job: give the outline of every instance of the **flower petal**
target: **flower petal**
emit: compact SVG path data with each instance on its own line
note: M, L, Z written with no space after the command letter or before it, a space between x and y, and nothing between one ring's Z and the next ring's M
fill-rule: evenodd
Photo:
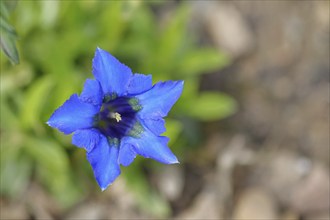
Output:
M171 108L180 96L182 92L183 86L184 81L168 81L162 82L156 84L149 90L135 97L139 99L139 103L143 108L138 114L143 118L154 118L165 117L168 113Z
M144 123L145 126L157 136L159 136L160 135L166 131L165 125L165 121L164 119L159 117L160 118L155 119L151 118L145 119L143 119Z
M100 133L97 129L94 128L90 129L86 129L75 131L72 137L72 144L76 145L78 147L83 148L88 152L89 152L94 149L94 147L98 145L99 143L100 137Z
M83 91L82 92L80 96L80 98L83 102L90 103L94 105L102 105L103 95L99 82L96 80L91 79L87 79L85 82Z
M132 74L131 69L125 65L121 63L114 57L109 53L97 47L93 61L93 73L96 79L101 83L102 90L105 95L111 95L115 93L120 96L125 94L129 80Z
M58 129L64 133L69 134L79 129L83 129L92 127L94 122L93 116L99 111L99 107L86 103L82 102L79 98L77 94L73 94L65 103L54 112L50 118L47 123L50 126Z
M87 153L87 158L91 165L96 179L102 191L106 189L121 173L120 168L118 161L118 156L119 150L118 146L110 145L106 137L100 134L100 140L98 145L94 147L94 148L91 152Z
M134 151L138 154L146 158L150 158L162 163L169 164L179 163L176 157L167 146L167 143L169 139L167 137L159 136L154 135L154 134L146 129L141 135L141 137L137 138L126 136L128 137L124 137L122 141L126 142L126 144L130 144L134 147Z
M124 165L122 166L127 166L131 164L134 160L136 156L133 145L125 143L124 141L121 141L121 145L120 147L118 160L120 164Z
M128 94L136 94L144 92L148 90L152 87L152 77L151 75L137 74L133 74L130 79L127 90Z

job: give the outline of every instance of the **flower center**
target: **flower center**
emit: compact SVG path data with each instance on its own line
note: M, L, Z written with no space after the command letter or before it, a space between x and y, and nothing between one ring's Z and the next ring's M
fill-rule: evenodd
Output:
M123 136L127 135L132 136L139 136L143 131L143 129L136 118L136 113L143 108L138 104L138 100L136 98L126 97L120 97L109 100L105 99L102 105L101 109L99 113L96 117L96 121L95 126L97 128L107 137L114 140L116 139L120 140Z
M121 119L121 115L119 113L115 112L116 113L110 112L108 116L111 118L113 118L118 122L119 122L123 119Z

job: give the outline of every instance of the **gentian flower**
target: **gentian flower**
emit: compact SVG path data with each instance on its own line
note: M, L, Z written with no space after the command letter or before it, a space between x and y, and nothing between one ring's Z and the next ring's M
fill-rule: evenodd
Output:
M120 174L120 165L127 166L131 164L136 156L140 155L146 158L151 158L165 164L179 163L176 157L167 146L168 138L160 135L165 131L164 118L182 93L183 81L170 81L160 82L152 85L152 75L133 74L130 68L120 62L109 53L97 47L93 61L93 74L96 79L87 79L80 95L74 94L60 107L55 111L47 122L49 126L56 128L65 134L73 133L72 140L73 144L87 151L87 158L93 170L96 179L101 189L105 190Z

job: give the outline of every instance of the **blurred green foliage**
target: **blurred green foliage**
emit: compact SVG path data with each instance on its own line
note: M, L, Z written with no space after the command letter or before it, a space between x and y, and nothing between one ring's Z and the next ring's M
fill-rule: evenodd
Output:
M9 24L8 19L10 11L10 7L12 3L10 4L3 2L5 1L0 1L0 45L2 50L13 63L17 64L19 63L19 59L17 49L15 43L16 38L17 36L15 31L13 27Z
M166 133L171 139L170 144L175 153L179 152L179 158L184 161L184 152L192 149L188 148L192 143L189 137L182 135L184 130L192 129L185 125L184 121L210 121L226 117L235 111L235 101L225 94L214 92L200 92L198 88L201 74L219 69L228 64L228 58L213 48L196 46L198 38L186 29L190 16L190 8L185 4L180 5L161 22L154 10L165 2L160 3L133 1L19 1L10 19L19 34L18 49L21 59L21 64L13 66L1 53L1 182L0 189L1 195L18 198L32 180L40 182L58 201L64 209L98 189L88 162L85 159L85 151L72 146L70 136L66 136L48 127L45 123L53 111L61 105L71 94L81 92L84 80L93 77L91 73L92 57L97 46L110 52L135 72L153 75L153 81L183 79L185 83L183 95L173 109L166 123L167 129ZM145 161L140 157L129 167L123 168L123 174L129 186L135 194L140 206L155 216L165 217L170 214L169 205L156 191L151 189L141 169Z

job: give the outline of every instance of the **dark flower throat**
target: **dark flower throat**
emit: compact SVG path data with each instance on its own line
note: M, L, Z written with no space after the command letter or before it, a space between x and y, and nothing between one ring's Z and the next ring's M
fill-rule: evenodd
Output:
M137 99L129 97L120 97L109 100L109 101L105 99L102 105L101 109L99 113L96 117L96 121L95 125L104 135L112 140L118 139L119 141L123 137L127 135L132 136L139 136L143 132L143 128L136 118L137 112L142 109Z

